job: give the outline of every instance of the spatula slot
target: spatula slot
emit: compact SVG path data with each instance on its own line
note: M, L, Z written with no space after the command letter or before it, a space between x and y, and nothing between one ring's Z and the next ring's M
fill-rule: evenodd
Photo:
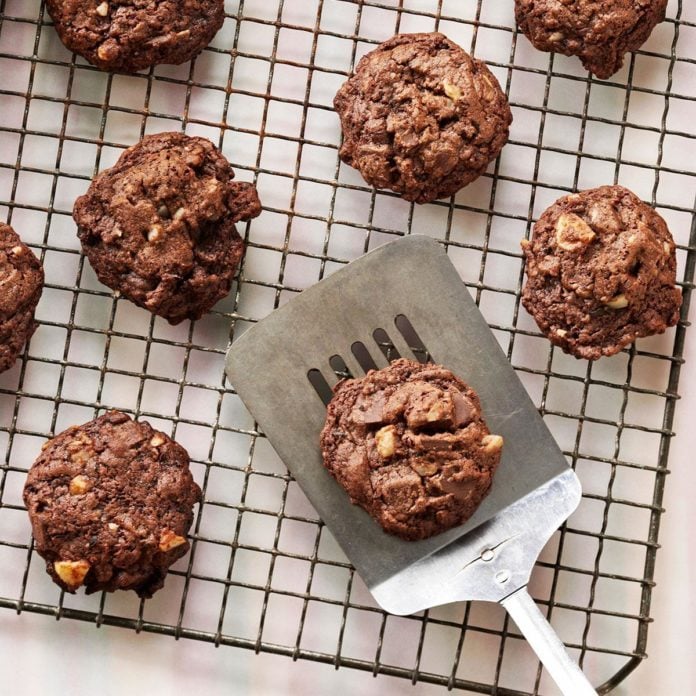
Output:
M383 328L378 328L373 333L373 337L381 351L388 361L390 362L399 358L402 357L394 345L387 332Z
M332 356L329 360L329 364L338 378L341 379L352 378L353 376L350 371L342 357L337 354Z
M434 361L429 351L411 323L405 315L401 314L395 318L395 326L406 341L417 360L422 363Z
M308 371L307 378L317 394L325 406L329 403L333 395L333 391L322 374L318 369L315 368Z
M351 347L351 351L365 373L372 369L377 369L377 365L365 345L360 341L355 341Z

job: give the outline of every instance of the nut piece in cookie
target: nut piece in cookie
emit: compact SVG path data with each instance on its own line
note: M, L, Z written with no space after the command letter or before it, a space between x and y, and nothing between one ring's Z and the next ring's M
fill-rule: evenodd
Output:
M483 62L474 59L456 44L440 33L396 35L362 58L354 73L335 95L334 106L341 120L343 139L340 156L343 161L359 170L366 181L375 187L393 190L406 200L424 203L452 195L485 172L489 163L496 158L507 140L512 116L507 100L496 79Z
M176 534L170 530L166 529L161 535L159 543L159 549L164 552L168 552L187 543L186 538Z
M321 447L325 466L349 495L352 501L365 509L387 532L408 540L425 539L468 520L488 493L501 456L503 438L490 433L482 417L480 402L475 392L452 373L441 366L399 359L383 370L371 370L364 378L345 380L338 384L327 410L326 422L321 434Z
M64 45L102 70L131 73L160 64L179 64L191 59L207 46L224 22L224 0L169 0L165 2L136 0L47 0L47 8L60 38Z
M24 501L29 513L37 551L46 561L47 572L58 585L71 593L84 586L88 593L104 590L133 589L142 597L149 597L162 586L169 566L189 550L186 536L193 520L193 505L200 500L201 492L190 473L188 455L182 447L165 435L154 431L148 423L134 421L125 414L112 411L83 425L70 428L46 443L40 455L29 470L24 490ZM159 443L154 449L151 443L156 438Z
M77 199L73 212L83 249L101 282L135 303L175 324L187 319L198 319L229 293L233 277L243 253L243 242L235 227L236 222L257 217L262 210L253 184L232 181L235 173L222 153L207 139L171 132L148 136L124 152L113 167L102 172L93 180L86 194Z
M87 574L90 568L90 564L84 560L76 561L55 561L53 565L55 573L69 591L73 592L82 585Z
M639 337L661 333L678 322L682 298L676 283L676 261L674 241L664 221L657 212L621 186L605 186L561 198L544 212L534 227L532 240L522 243L526 263L527 281L522 293L522 302L547 337L565 351L579 358L594 359L615 354Z
M520 29L537 49L579 57L584 67L598 77L605 80L622 68L625 53L637 50L648 38L655 26L664 20L668 0L613 0L609 2L602 0L515 0L516 21Z
M44 273L40 262L31 250L20 239L14 230L0 221L0 373L9 369L15 362L27 341L36 330L35 310L42 293L44 280Z

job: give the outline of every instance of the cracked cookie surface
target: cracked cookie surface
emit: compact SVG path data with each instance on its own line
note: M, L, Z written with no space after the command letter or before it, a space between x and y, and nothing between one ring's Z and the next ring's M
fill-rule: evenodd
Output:
M159 64L180 64L197 55L212 39L224 22L224 0L47 0L47 8L54 22L56 30L64 45L102 70L131 73Z
M46 562L47 572L56 583L71 593L84 586L88 594L101 590L133 589L142 597L149 597L162 586L169 566L188 552L189 546L186 536L193 520L193 507L200 499L202 493L190 474L188 455L184 448L145 422L134 421L124 413L113 411L83 425L72 427L45 443L42 452L29 471L24 490L24 501L29 513L36 549Z
M628 190L620 186L605 186L561 198L543 213L535 225L531 241L523 240L527 279L522 295L522 302L541 330L553 343L579 358L594 359L615 354L637 338L661 333L678 322L682 299L680 290L676 287L676 265L675 244L664 220L649 206Z
M362 58L353 74L337 93L333 104L341 120L344 139L340 152L341 159L358 170L369 184L379 188L391 189L407 200L423 203L452 195L482 174L507 141L512 114L497 80L483 62L474 59L441 33L397 34Z
M220 151L208 140L179 133L161 133L148 136L124 152L113 167L102 172L92 182L87 193L76 201L73 212L83 249L101 282L141 306L175 324L187 319L198 319L229 293L233 277L243 252L243 242L235 228L235 222L256 217L261 210L256 190L252 184L233 181L234 172Z
M607 79L622 67L625 53L637 50L648 38L656 25L664 20L668 0L516 0L515 8L516 20L520 29L537 49L571 56L578 56L586 69L602 79Z
M464 382L442 366L398 359L385 369L369 371L364 378L340 381L328 406L326 422L321 434L321 447L325 466L349 495L352 502L364 508L387 532L408 540L424 539L469 520L489 490L501 455L503 441L499 435L491 435L482 417L479 397Z
M37 325L34 318L36 307L43 291L44 273L41 264L32 251L21 240L15 231L8 225L0 222L0 373L10 368L15 362L26 342L34 332Z

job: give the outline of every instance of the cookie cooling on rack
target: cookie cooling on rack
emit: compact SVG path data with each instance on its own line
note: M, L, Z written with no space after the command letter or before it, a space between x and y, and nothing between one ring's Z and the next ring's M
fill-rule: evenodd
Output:
M512 115L505 96L495 77L482 61L475 59L441 33L397 34L361 59L354 73L338 92L333 102L342 124L343 140L339 155L343 161L359 170L364 179L375 187L393 190L406 200L424 203L452 195L482 174L507 141Z
M605 186L561 198L545 211L535 225L531 241L522 241L526 265L527 281L522 293L522 302L541 330L552 342L574 356L591 360L615 354L637 338L661 333L678 322L682 296L676 285L675 244L665 222L656 211L622 186Z
M178 64L188 61L206 47L224 23L224 0L47 0L47 9L54 22L57 33L65 46L102 70L131 73L160 64Z
M500 436L490 434L482 415L478 395L460 379L442 366L398 359L385 369L369 371L364 378L340 381L328 406L326 421L321 434L321 447L325 466L349 495L352 502L361 506L389 533L408 540L424 539L461 524L471 517L490 489L493 477L500 460L503 442Z
M43 291L44 273L41 264L35 255L21 240L14 230L8 225L0 222L0 373L9 369L15 362L26 342L33 334L37 325L34 318L36 307Z
M563 0L515 0L515 13L518 26L537 49L572 56L578 56L586 69L601 79L607 79L622 67L625 53L637 50L647 40L655 26L664 20L668 0Z
M256 190L252 184L233 181L234 172L222 153L207 139L171 132L148 136L124 152L113 167L102 172L92 182L86 194L76 201L73 212L83 249L101 282L137 304L175 324L187 319L198 319L229 293L233 277L243 253L243 242L235 227L236 222L257 217L261 210Z
M37 552L45 559L48 573L56 583L71 593L84 586L88 593L104 590L133 589L142 597L149 597L162 586L169 567L190 549L186 536L193 520L193 507L200 499L202 493L189 472L189 458L184 448L145 422L134 421L124 413L112 411L83 425L70 428L46 443L41 454L29 470L24 490L24 501L29 513Z

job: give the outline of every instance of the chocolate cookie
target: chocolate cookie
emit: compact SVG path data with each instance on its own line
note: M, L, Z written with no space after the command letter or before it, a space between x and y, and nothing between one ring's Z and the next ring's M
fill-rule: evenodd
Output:
M234 172L220 151L207 139L172 132L147 136L122 154L115 166L102 172L94 179L85 195L77 199L73 211L83 249L101 282L143 307L175 324L187 319L198 319L229 292L234 274L243 252L243 242L235 228L235 222L256 217L261 210L256 190L251 184L233 182Z
M654 210L625 188L618 186L605 186L561 198L545 211L534 227L532 240L522 242L526 263L527 281L522 293L522 302L541 330L553 343L579 358L594 359L615 354L638 337L661 333L678 322L682 296L676 284L676 261L674 241L664 221Z
M637 50L648 38L655 26L665 19L667 0L515 0L516 5L515 14L520 29L537 49L569 55L579 56L585 68L600 78L607 79L623 66L624 53Z
M83 425L70 428L44 444L42 452L29 471L24 490L24 501L29 513L37 552L46 560L48 573L56 583L69 592L75 592L81 585L90 593L101 590L133 589L142 597L149 597L162 586L169 567L190 549L186 536L193 520L193 505L200 500L202 493L189 472L189 457L184 448L146 423L134 421L124 413L112 411Z
M369 372L364 378L340 381L328 408L326 422L321 434L321 447L325 466L348 493L352 502L364 508L387 532L409 540L427 538L464 522L471 517L489 490L500 458L503 441L499 435L491 435L482 417L479 397L464 382L442 366L398 359L385 369Z
M358 169L367 182L379 188L391 189L407 200L423 203L452 195L482 174L507 141L512 115L506 99L495 77L482 62L474 59L456 44L440 33L397 34L361 59L355 72L338 91L333 104L341 119L344 139L339 155L343 161Z
M131 73L163 63L180 64L197 55L212 39L224 22L224 0L47 0L47 8L54 22L58 35L66 47L102 70Z
M35 310L43 290L44 275L41 263L10 226L0 222L0 373L5 371L13 365L26 342L33 334L37 326L34 318Z

